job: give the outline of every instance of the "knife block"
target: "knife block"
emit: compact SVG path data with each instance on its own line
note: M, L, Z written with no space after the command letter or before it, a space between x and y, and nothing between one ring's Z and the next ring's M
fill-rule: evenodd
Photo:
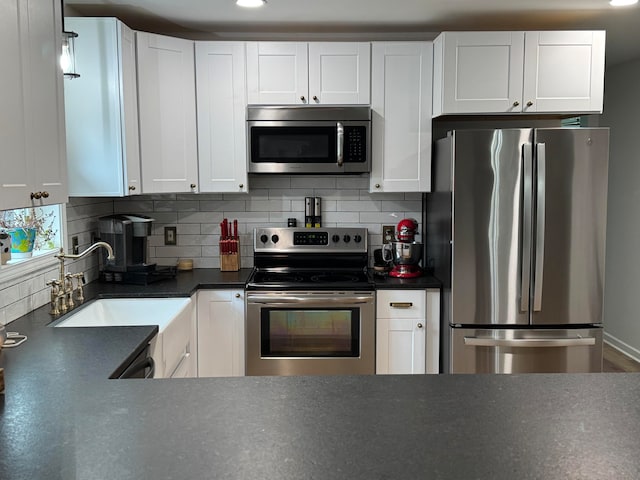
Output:
M220 271L240 271L240 265L239 240L223 240L219 242L220 250Z

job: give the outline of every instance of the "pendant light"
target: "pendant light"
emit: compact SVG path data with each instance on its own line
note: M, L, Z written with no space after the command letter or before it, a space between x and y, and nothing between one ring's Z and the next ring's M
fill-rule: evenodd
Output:
M62 50L60 58L60 65L65 78L73 79L81 77L76 70L75 55L74 46L75 40L78 36L77 32L70 31L66 31L65 27L64 6L64 0L61 0L62 33Z

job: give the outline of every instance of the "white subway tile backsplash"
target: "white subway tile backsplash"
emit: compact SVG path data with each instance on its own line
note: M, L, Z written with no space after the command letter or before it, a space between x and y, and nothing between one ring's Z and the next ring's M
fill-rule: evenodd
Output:
M415 218L421 221L422 193L370 193L368 175L330 176L249 175L249 194L188 193L143 195L115 199L95 198L72 198L67 205L67 233L69 238L76 234L81 249L87 248L98 231L98 217L115 213L129 213L147 215L155 220L148 242L148 262L163 265L175 265L180 258L193 258L195 268L219 268L219 248L220 224L223 218L239 220L241 262L243 268L253 267L253 232L255 228L286 226L288 218L296 218L299 229L304 227L304 197L317 196L322 198L322 225L328 227L364 227L368 229L370 253L382 245L382 225L395 225L403 218ZM5 311L4 318L10 321L49 301L46 281L57 276L56 267L30 275L10 285L0 285L0 311ZM83 259L67 263L71 272L84 271L87 282L98 278L98 254L93 254ZM175 226L177 230L177 246L164 246L164 226Z
M291 176L291 188L309 189L309 192L307 196L315 196L314 191L316 189L336 189L336 178L331 176L320 176L316 177L312 176Z

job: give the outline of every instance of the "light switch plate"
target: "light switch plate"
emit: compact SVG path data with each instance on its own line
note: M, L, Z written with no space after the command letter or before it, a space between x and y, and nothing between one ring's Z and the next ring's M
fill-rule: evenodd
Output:
M177 243L177 228L174 226L165 226L164 229L164 244L167 245L176 245Z

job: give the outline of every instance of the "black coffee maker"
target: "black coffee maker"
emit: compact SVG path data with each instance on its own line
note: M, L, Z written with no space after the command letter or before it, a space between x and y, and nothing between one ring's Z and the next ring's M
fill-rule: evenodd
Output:
M100 240L107 242L113 247L116 260L107 264L105 253L101 258L101 279L106 282L115 282L135 284L146 284L155 281L175 276L175 267L164 267L160 268L154 263L147 263L147 238L151 233L152 226L154 219L143 215L123 214L116 214L99 218L99 232Z

